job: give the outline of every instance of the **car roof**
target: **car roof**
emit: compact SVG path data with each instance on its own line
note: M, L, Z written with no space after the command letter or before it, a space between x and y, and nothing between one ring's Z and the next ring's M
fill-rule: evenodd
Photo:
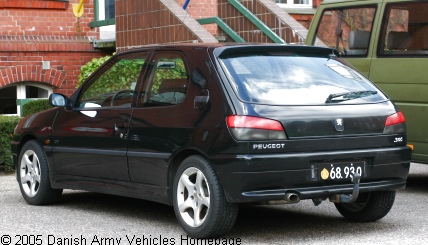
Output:
M325 52L333 53L339 56L337 52L330 48L310 46L303 45L285 44L263 43L180 43L178 44L163 44L147 45L136 47L121 51L120 53L142 51L146 51L149 49L153 50L184 49L205 49L218 50L217 53L219 55L227 50L231 51L232 49L236 51L250 51L267 50L280 49L290 51L304 51L318 53L327 53Z
M192 48L215 48L220 47L235 46L239 46L260 45L268 45L270 44L260 43L236 43L220 42L218 43L187 43L165 44L153 44L147 45L135 46L127 50L149 49L162 49L179 48L177 49L189 47ZM272 44L275 45L281 45L279 44Z

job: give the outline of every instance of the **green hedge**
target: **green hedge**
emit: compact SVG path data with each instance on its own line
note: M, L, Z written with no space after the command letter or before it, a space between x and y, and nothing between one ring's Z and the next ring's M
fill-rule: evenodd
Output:
M0 116L0 168L5 171L13 171L14 169L12 156L11 149L11 142L14 129L18 123L20 119L20 117L14 116Z
M14 171L13 161L12 157L11 148L11 142L14 129L18 123L21 118L16 116L4 116L0 115L0 170L3 170L7 172ZM48 109L53 107L48 103L48 100L34 100L27 103L23 105L22 112L23 117Z
M28 102L23 105L22 112L22 116L24 117L38 112L52 108L52 107L46 99L41 99L43 100L36 100Z

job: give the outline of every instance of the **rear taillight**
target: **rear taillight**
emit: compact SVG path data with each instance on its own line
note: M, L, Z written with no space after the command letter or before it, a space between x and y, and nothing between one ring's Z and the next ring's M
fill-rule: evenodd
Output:
M396 113L391 115L387 118L385 123L385 127L390 126L397 124L403 123L405 122L405 118L402 112L398 112Z
M286 139L286 135L281 123L275 120L257 117L249 116L245 116L231 115L226 118L227 125L236 140L277 140Z
M392 134L405 133L406 131L405 117L404 116L402 112L397 112L387 117L386 121L385 122L384 134Z

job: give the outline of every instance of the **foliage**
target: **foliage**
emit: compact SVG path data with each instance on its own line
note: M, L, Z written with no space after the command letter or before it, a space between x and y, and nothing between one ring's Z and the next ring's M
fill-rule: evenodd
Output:
M84 92L84 99L93 99L101 95L126 89L130 89L132 87L132 83L137 82L138 77L145 60L146 59L140 57L128 59L118 56L116 61L110 63L115 64L109 68L102 75L97 78L97 81ZM174 62L175 66L171 68L170 67L162 68L158 67L153 78L154 80L154 84L152 90L156 92L162 80L166 78L170 79L177 78L187 78L187 72L182 58L161 58L158 62ZM85 80L94 72L108 60L112 56L106 56L99 58L95 58L83 66L81 68L81 72L78 77L78 83L76 88L80 87Z
M163 58L165 59L160 59L160 62L173 62L176 66L172 69L162 69L158 67L156 70L155 75L153 82L153 86L152 90L153 92L157 92L160 85L163 79L188 78L187 77L187 73L184 62L183 62L182 58L169 59Z
M52 108L52 107L46 99L41 99L43 100L36 100L28 102L23 105L22 112L22 116L24 117L38 112Z
M76 88L80 87L85 80L97 69L108 60L112 56L108 55L107 56L98 58L93 58L92 60L81 67L81 71L78 77L78 82Z
M3 166L5 171L13 171L14 169L11 148L11 142L14 129L18 123L20 119L20 117L14 116L0 116L0 152L1 150L0 157L0 165L2 165Z
M146 59L122 59L116 63L100 76L94 84L85 92L84 99L92 98L98 95L103 94L120 91L120 90L129 89L132 87L132 83L136 83L141 69Z

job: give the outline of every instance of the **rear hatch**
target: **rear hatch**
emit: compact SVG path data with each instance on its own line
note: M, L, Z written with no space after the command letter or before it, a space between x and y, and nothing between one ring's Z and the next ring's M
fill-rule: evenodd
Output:
M272 120L280 122L285 133L285 146L281 149L271 149L270 152L306 152L357 149L391 147L399 145L404 145L405 139L404 140L405 125L403 121L398 121L401 123L390 126L385 126L388 119L394 118L398 115L390 102L382 102L382 103L340 106L336 105L332 106L270 106L266 105L252 106L247 106L251 112L250 114L258 118L268 118ZM262 143L263 148L269 143L280 141L282 139L265 139L261 138L255 140ZM402 138L399 142L395 142L397 134ZM256 148L254 152L262 153Z
M396 108L386 95L371 82L341 59L337 57L337 53L330 49L313 47L268 45L262 46L237 47L217 51L218 59L230 82L225 86L230 88L236 96L236 114L228 119L228 126L235 139L239 141L258 141L262 147L270 147L270 151L292 152L386 147L404 144L405 123L402 114L397 112ZM288 145L287 147L274 148L266 142L282 142ZM270 124L265 119L278 122L282 127L264 127ZM402 134L400 142L394 142L397 134ZM282 130L284 134L272 132Z

